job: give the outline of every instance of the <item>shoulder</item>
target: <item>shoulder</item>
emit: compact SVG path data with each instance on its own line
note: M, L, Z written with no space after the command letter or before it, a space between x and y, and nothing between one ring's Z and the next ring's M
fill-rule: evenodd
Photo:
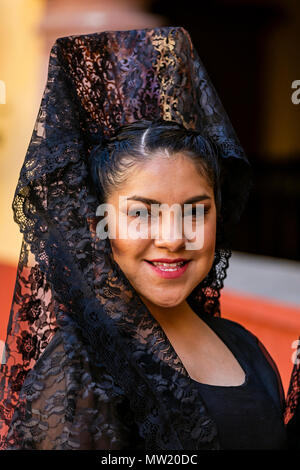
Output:
M242 338L246 341L256 346L258 345L259 340L256 335L249 330L241 324L235 321L222 317L218 317L214 316L209 319L214 325L231 334L234 338L238 339Z
M278 372L277 367L275 363L267 349L263 344L261 340L251 331L241 324L235 321L231 320L227 318L219 317L213 317L211 320L214 325L219 328L219 330L227 333L227 335L230 335L231 339L240 344L243 348L244 352L255 353L263 356L268 362L271 367Z
M63 332L58 329L31 371L32 376L32 380L47 380L51 375L51 387L57 382L65 389L67 390L72 382L72 391L78 395L81 394L86 396L88 392L92 393L96 396L98 401L102 401L107 402L113 399L117 401L125 396L123 389L119 387L115 380L107 370L104 363L98 363L96 372L90 361L89 355L85 345L75 330L69 329L67 333Z
M267 349L261 340L251 331L236 321L221 317L213 317L212 321L214 325L229 336L240 348L251 363L258 375L260 375L264 384L269 386L270 389L276 390L276 394L279 399L281 409L284 410L285 404L285 397L281 377L277 366L269 351Z

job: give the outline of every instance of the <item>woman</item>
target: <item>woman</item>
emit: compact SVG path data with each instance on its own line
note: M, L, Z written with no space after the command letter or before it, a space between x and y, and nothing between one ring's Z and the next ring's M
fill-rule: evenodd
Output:
M283 417L284 401L281 382L276 366L258 339L239 324L220 318L219 297L231 253L229 247L231 231L238 221L248 197L251 179L249 165L216 93L186 31L182 28L165 27L153 29L99 33L58 39L51 51L48 80L34 131L20 176L13 203L15 219L24 235L8 332L3 369L2 424L2 449L134 449L155 450L248 449L254 448L281 449L287 446ZM187 246L197 231L173 235L175 216L169 220L153 216L149 204L154 202L167 205L191 203L183 218L192 229L197 228L197 206L203 238L199 246ZM119 236L124 224L145 234L144 238ZM149 232L154 219L158 222L156 236ZM163 227L171 228L166 237ZM181 264L170 267L169 261Z

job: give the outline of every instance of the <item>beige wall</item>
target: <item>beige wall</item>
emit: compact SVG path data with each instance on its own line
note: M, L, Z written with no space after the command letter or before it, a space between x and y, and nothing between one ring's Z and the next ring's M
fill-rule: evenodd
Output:
M300 153L300 105L293 104L291 100L291 96L294 90L291 87L293 80L300 80L300 66L299 53L300 31L300 15L299 0L287 0L284 2L273 1L274 4L279 3L284 6L285 14L281 22L275 25L266 37L264 54L265 60L263 65L264 73L264 80L263 93L261 97L262 103L263 120L262 137L262 152L272 158L285 158L288 154L295 155Z
M0 80L4 80L6 87L6 103L0 105L0 262L10 262L14 263L18 260L22 237L19 230L19 226L13 221L13 214L11 206L16 185L33 128L41 96L36 92L39 81L41 49L42 45L40 36L37 32L37 27L43 14L44 0L1 0L0 5Z

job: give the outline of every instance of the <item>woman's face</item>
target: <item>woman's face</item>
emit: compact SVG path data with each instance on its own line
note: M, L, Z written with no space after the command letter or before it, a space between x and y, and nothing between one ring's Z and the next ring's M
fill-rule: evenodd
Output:
M205 278L211 268L214 260L216 233L216 209L213 189L206 177L200 174L192 161L181 152L168 158L155 157L151 160L138 165L131 171L122 189L116 191L108 198L106 202L113 205L117 216L115 220L115 238L110 238L113 256L131 284L140 296L161 307L175 307L185 300L198 283ZM174 221L176 220L171 213L171 217L162 218L162 213L156 219L159 229L159 237L151 237L150 223L151 219L151 202L145 204L145 199L155 200L159 204L167 204L169 208L174 204L180 204L182 208L182 224L185 219L182 205L192 198L196 199L190 207L194 213L197 205L203 204L205 212L204 219L204 242L202 247L195 249L187 249L186 243L195 240L195 238L187 238L182 227L182 235L174 231ZM148 209L149 219L142 219L142 223L137 228L141 228L149 237L136 239L132 237L120 238L121 225L134 223L141 213L135 211ZM149 260L167 259L171 261L181 257L188 261L182 269L167 266L154 266ZM119 206L119 196L127 197L124 203ZM187 215L194 228L196 221ZM170 229L169 235L162 232L163 224L165 230ZM119 222L119 212L123 219ZM166 272L165 269L174 269Z

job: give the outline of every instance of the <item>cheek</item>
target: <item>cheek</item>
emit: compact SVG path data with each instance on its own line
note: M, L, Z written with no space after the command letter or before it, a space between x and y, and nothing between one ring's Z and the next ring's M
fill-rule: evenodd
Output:
M201 250L197 253L196 258L195 270L194 274L195 274L192 285L194 289L194 287L207 276L212 267L214 261L215 253L216 231L216 225L212 222L205 224L204 233L204 244Z
M141 258L144 249L144 245L143 241L139 240L121 239L110 239L110 242L114 259L117 262L126 270L126 267L132 266L132 262L133 263Z
M212 217L205 223L204 232L204 244L201 250L199 250L198 257L200 264L204 270L206 274L207 274L211 267L213 263L215 254L216 238L216 220Z
M214 248L216 239L216 224L214 220L211 221L205 225L204 232L204 248L209 250L213 248Z
M128 246L128 242L127 240L117 239L110 239L110 242L112 250L113 255L116 260L119 257L121 257L127 253L129 248Z

